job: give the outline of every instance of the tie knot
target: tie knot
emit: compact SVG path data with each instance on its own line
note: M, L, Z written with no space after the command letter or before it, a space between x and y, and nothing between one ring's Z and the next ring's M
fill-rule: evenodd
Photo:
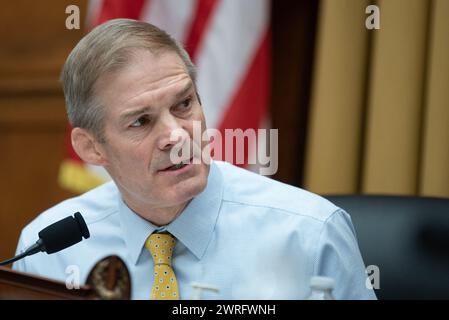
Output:
M168 234L156 234L149 235L145 243L146 248L151 254L155 265L165 264L171 266L171 258L173 253L173 249L176 243L176 239L172 235Z

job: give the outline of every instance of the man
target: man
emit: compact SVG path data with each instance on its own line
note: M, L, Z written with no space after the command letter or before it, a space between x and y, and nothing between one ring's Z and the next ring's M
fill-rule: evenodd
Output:
M18 252L35 242L36 233L47 225L77 211L83 214L91 234L91 238L54 255L38 254L15 263L15 269L65 281L66 267L74 265L80 267L81 279L85 280L93 265L105 256L115 254L123 258L129 268L133 284L132 299L188 299L192 297L192 281L218 287L219 292L205 292L204 299L301 299L308 296L310 277L317 275L332 277L335 281L334 295L338 299L375 299L374 292L366 287L366 274L350 218L347 213L319 196L275 181L219 161L208 162L202 155L207 143L193 136L193 123L200 123L202 132L207 128L195 82L195 69L185 51L165 32L147 23L124 19L118 19L99 26L83 38L69 55L61 75L69 119L74 129L71 136L74 149L85 162L105 167L113 180L83 195L63 202L43 213L23 230L19 241ZM194 154L174 162L172 158L174 147L188 145ZM173 140L173 132L179 133Z

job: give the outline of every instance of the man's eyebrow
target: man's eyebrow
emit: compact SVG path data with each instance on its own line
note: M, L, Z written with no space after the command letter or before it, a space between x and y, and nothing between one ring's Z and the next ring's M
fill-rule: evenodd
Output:
M152 109L151 108L147 106L145 107L127 112L121 115L120 118L121 121L126 121L127 119L135 117L141 114L143 114L148 112Z
M193 85L192 81L191 83L190 81L182 90L175 95L175 98L176 100L181 98L185 95L192 89Z
M130 118L132 118L145 113L149 113L151 111L151 107L148 106L141 108L124 113L120 116L120 120L124 122L125 121ZM189 82L182 90L175 94L175 100L177 100L181 98L187 94L192 88L194 83L190 82Z

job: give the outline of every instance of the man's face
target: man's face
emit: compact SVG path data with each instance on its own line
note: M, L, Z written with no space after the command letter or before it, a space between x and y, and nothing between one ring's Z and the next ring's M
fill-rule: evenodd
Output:
M162 209L182 205L202 191L206 187L209 166L202 161L198 164L190 164L176 170L167 169L173 165L170 159L170 152L175 144L183 140L171 141L170 136L174 130L184 133L185 141L195 144L200 152L208 142L193 140L193 120L201 123L202 133L206 130L204 115L196 93L194 85L180 57L175 52L163 52L157 55L143 50L136 50L127 67L121 70L102 76L96 84L96 92L105 109L105 143L101 144L105 158L105 167L120 189L126 202L134 209Z

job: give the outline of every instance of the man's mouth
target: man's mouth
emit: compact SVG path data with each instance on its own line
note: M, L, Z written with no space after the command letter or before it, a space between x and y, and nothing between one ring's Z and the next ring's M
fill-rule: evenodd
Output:
M159 171L174 171L182 169L184 167L192 162L193 157L191 158L183 161L179 163L166 168Z

